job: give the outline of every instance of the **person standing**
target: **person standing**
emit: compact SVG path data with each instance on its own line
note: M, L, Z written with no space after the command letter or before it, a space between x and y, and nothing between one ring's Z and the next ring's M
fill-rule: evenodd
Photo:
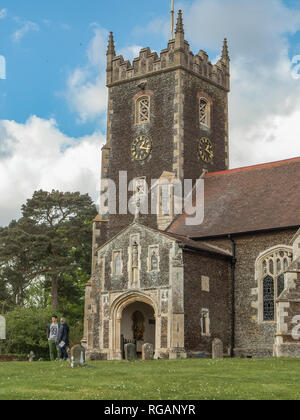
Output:
M52 322L48 329L48 342L49 346L50 358L51 361L55 361L57 359L58 355L57 343L58 335L59 330L58 319L56 315L52 315Z
M60 350L60 360L62 361L64 360L69 361L69 356L67 350L68 345L69 347L69 327L66 322L66 318L62 318L60 322L60 326L59 328L57 340L57 344Z

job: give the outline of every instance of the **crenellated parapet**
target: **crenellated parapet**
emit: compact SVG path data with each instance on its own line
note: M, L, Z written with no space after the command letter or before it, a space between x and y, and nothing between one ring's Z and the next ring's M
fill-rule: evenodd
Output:
M222 56L218 62L213 65L209 60L207 53L201 50L196 55L191 51L189 43L184 38L184 32L182 20L182 14L180 10L177 23L175 39L168 42L167 48L161 51L160 55L151 51L148 47L141 50L138 57L131 62L124 59L124 56L115 56L112 34L110 36L107 69L107 84L109 87L122 82L137 78L142 78L146 76L181 68L193 73L199 77L210 81L223 88L228 91L230 90L230 60L228 52L227 40L225 39L223 47Z

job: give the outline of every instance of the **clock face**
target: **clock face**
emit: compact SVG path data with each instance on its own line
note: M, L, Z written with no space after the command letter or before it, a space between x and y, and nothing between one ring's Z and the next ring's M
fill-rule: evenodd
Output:
M134 159L138 161L142 161L146 160L149 156L152 150L152 142L149 137L148 138L146 135L142 135L138 137L132 142L131 150L131 154Z
M213 146L211 142L208 138L203 138L199 141L198 146L198 152L200 157L204 162L209 163L213 160L214 156L214 150Z

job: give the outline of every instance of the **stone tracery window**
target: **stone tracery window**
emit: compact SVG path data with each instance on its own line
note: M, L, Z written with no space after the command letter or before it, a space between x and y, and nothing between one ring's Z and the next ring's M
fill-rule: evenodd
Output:
M204 126L210 128L210 102L205 98L200 98L199 103L199 121L201 126Z
M286 250L282 248L275 248L268 254L261 258L259 264L260 265L259 270L260 274L259 283L259 287L261 295L261 312L262 310L261 319L265 322L270 322L275 321L275 307L276 301L283 291L285 286L284 281L285 280L284 273L288 266L291 260L291 251L287 249Z
M150 120L150 97L148 96L143 96L136 100L136 122L137 124L141 124L148 123Z

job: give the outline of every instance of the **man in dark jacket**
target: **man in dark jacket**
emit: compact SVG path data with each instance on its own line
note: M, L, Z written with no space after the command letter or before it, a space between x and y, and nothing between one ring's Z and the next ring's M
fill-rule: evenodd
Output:
M60 327L58 333L57 344L60 350L60 361L64 360L69 361L69 357L67 351L67 347L69 347L69 327L66 322L65 318L62 318L60 322Z

